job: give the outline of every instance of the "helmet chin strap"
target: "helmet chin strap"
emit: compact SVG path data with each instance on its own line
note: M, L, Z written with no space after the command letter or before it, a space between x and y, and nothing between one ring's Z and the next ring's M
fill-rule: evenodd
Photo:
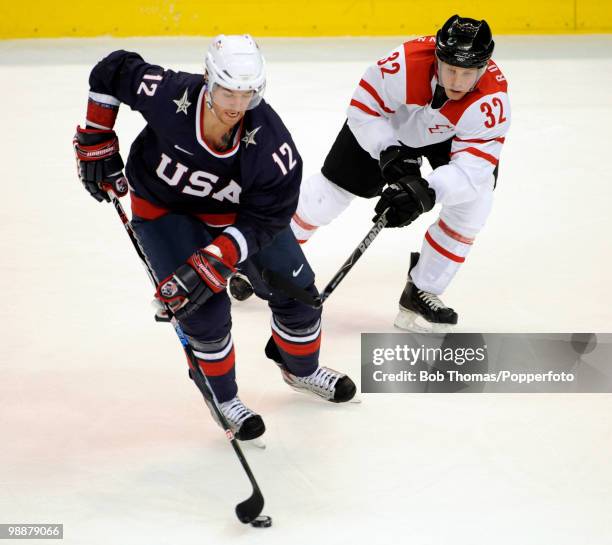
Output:
M221 120L217 114L215 110L211 95L208 90L205 93L205 102L208 109L211 113L217 120L221 122Z
M206 106L207 106L209 110L211 110L213 114L217 117L213 107L212 97L210 91L207 89L205 92L205 98Z
M227 123L223 122L219 116L216 111L212 99L208 90L205 93L205 104L207 108L216 119L220 123L225 126L228 127ZM234 130L239 121L238 120L232 124L227 131L229 133Z

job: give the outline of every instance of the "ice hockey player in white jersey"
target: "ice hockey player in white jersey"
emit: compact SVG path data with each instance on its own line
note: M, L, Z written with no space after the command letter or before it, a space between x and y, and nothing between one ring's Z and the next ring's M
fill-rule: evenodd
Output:
M394 323L400 328L419 331L441 329L457 323L458 314L439 299L466 258L478 232L482 229L491 210L500 154L510 123L510 108L505 77L491 58L494 45L488 22L454 15L434 36L427 36L405 42L366 70L351 99L346 121L330 150L321 171L302 183L298 208L292 220L292 228L298 240L304 243L318 227L328 224L347 207L355 196L370 198L380 196L375 211L379 213L388 208L388 227L406 227L421 214L430 211L436 203L441 205L440 215L427 230L420 253L411 253L407 283L400 299L400 311ZM434 170L423 179L420 170L423 156Z

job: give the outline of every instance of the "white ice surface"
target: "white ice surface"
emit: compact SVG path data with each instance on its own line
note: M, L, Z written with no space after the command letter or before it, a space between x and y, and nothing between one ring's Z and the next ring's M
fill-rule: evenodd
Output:
M120 47L138 50L149 60L177 69L198 71L207 39L0 41L2 195L0 221L1 284L5 291L0 311L0 522L64 522L67 545L245 543L285 544L346 543L601 545L612 543L611 396L602 395L363 395L362 405L332 406L290 392L262 351L269 334L267 306L255 299L233 307L240 397L266 418L268 450L244 449L266 497L265 512L274 518L274 528L259 531L239 524L231 511L251 491L231 450L187 376L183 353L170 326L153 323L149 301L153 291L111 207L93 202L77 182L70 140L85 112L88 70L103 54ZM612 326L611 267L612 38L608 36L546 37L500 37L496 56L510 83L514 122L504 150L494 209L465 266L443 298L461 314L460 330L508 332L610 331ZM318 169L342 122L348 98L366 65L399 43L399 39L261 40L270 66L267 97L293 133L309 174ZM359 378L359 332L390 332L410 253L418 248L432 214L408 229L383 232L327 303L322 362ZM305 247L322 287L369 228L374 201L359 201ZM140 116L123 107L117 125L124 151L142 126Z

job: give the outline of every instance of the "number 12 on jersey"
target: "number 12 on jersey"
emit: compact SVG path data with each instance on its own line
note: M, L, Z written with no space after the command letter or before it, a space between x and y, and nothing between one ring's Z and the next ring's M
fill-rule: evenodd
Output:
M283 175L285 175L297 165L297 161L293 157L293 152L291 148L288 143L284 143L280 146L279 151L282 156L286 158L288 164L288 168L277 152L272 153L272 158L279 167Z

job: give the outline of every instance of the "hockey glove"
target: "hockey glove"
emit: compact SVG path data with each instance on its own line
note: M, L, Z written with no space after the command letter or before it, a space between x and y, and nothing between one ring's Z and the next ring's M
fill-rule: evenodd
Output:
M420 177L420 167L422 164L422 160L421 156L417 154L416 150L403 146L391 146L381 152L379 163L383 179L389 184L393 183L406 176Z
M157 288L155 297L163 303L168 304L175 315L179 320L187 317L204 305L212 296L226 289L227 280L236 269L229 259L223 257L214 243L205 248L197 251L171 275L160 282Z
M73 142L77 163L78 175L86 190L98 201L111 201L107 193L110 189L120 198L128 192L128 184L123 172L124 163L119 153L119 147L118 138L113 130L85 129L77 127Z
M435 203L435 191L429 187L428 183L423 179L419 177L412 177L408 176L401 179L397 182L390 185L384 190L375 208L377 215L381 213L388 208L387 217L387 227L404 227L411 223L423 213L432 209Z

